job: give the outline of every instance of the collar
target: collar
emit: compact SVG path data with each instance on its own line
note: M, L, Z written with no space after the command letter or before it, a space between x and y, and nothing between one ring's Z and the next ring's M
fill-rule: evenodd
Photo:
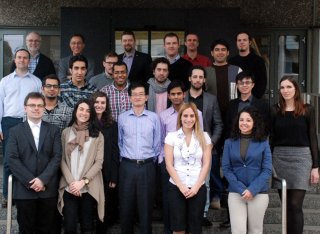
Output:
M79 88L72 83L72 80L68 80L67 83L68 81L69 86L72 86L77 88L78 90ZM80 87L80 89L86 88L88 85L89 87L89 83L85 82L87 81L85 80L84 86Z
M185 135L182 129L182 127L178 129L177 132L177 137L180 139L184 139L185 137ZM192 139L194 136L194 129L192 132Z
M30 59L38 59L40 55L40 52L38 52L33 58L31 55Z
M42 120L39 121L39 123L34 123L30 120L27 118L27 121L31 129L32 128L35 126L39 127L39 130L42 122Z
M253 95L249 95L251 96L246 100L244 101L240 98L242 97L239 97L240 101L241 102L247 102L251 103L253 99Z
M180 55L178 54L175 58L171 59L170 58L166 56L166 57L169 61L171 65L172 64L176 62L176 61L180 59Z
M123 58L128 57L133 57L135 54L135 50L132 51L134 52L128 53L124 52L123 57Z
M126 87L122 90L121 91L115 87L117 86L114 85L114 81L113 80L112 85L113 89L119 91L119 92L123 91L127 89L128 89L129 85L129 82L127 81Z
M133 108L131 108L128 113L128 115L129 115L133 116L131 115L139 117L140 116L146 115L147 117L148 113L147 110L144 108L143 112L138 116L134 113Z
M13 72L13 77L25 78L26 77L32 77L30 75L32 74L28 72L30 71L28 71L21 77L17 75L16 70Z

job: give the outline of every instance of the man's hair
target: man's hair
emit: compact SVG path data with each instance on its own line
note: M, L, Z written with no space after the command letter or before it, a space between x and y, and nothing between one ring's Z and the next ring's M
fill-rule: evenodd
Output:
M24 106L26 106L28 102L29 99L42 99L45 106L45 98L41 93L35 92L31 92L25 97L24 102Z
M255 83L255 79L254 75L251 71L247 70L248 71L242 71L236 75L236 82L243 80L245 78L251 79L253 83Z
M80 37L83 43L85 44L85 38L82 34L77 33L73 34L70 38L70 42L72 38L75 37Z
M32 32L27 33L26 38L31 34L36 34L39 38L40 36L40 40L41 40L41 36L38 32L34 31L30 31Z
M195 35L197 38L199 42L200 40L200 39L198 35L199 34L197 34L193 32L190 32L186 34L184 39L185 39L186 42L188 36L191 35Z
M118 54L113 51L110 52L105 54L103 58L103 60L104 62L107 58L112 57L118 57Z
M177 34L172 32L165 34L164 38L163 39L164 44L166 39L168 37L176 37L179 44L179 38Z
M17 53L21 51L25 51L28 55L29 60L31 56L29 51L27 49L23 48L18 48L15 52L14 58L16 58Z
M50 75L45 76L42 81L42 86L46 85L46 81L49 79L56 80L57 81L59 86L60 86L60 79L56 76L58 75L52 74L48 74Z
M175 88L181 88L182 92L186 92L186 88L183 82L179 80L174 80L172 81L171 81L167 88L167 93L170 94L170 91Z
M135 81L131 83L128 88L128 92L129 96L132 96L132 90L133 90L140 87L144 88L145 94L146 95L148 95L148 91L149 91L148 85L144 82L140 81Z
M126 35L131 35L134 39L135 40L136 40L135 35L133 31L123 31L121 35L121 40L123 36Z
M237 38L239 34L247 34L248 36L249 41L252 41L252 36L248 33L250 32L244 31L239 31L236 35L235 37L235 41L237 41Z
M191 77L193 70L197 70L198 68L198 70L202 70L204 74L205 79L206 77L206 72L203 66L199 65L195 65L193 66L189 69L188 76Z
M168 68L168 72L170 68L170 64L169 60L164 57L159 57L161 58L156 58L152 63L152 70L154 71L159 63L167 64Z
M114 71L115 66L125 66L126 70L127 73L128 71L127 64L120 60L114 64L112 68L112 74Z
M74 63L78 61L84 62L85 64L86 70L88 67L88 60L82 55L74 55L76 56L72 56L69 61L69 68L72 69Z
M216 46L220 44L221 45L225 46L229 52L229 45L227 41L223 39L218 39L214 41L213 41L210 47L210 50L213 51Z

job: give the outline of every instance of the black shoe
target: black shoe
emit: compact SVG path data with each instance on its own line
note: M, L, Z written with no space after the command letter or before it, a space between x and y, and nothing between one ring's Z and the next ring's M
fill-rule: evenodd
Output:
M207 227L212 226L212 222L208 220L208 218L207 217L203 217L202 222L202 226L203 226Z
M8 203L6 199L3 199L1 206L3 209L6 209L8 205Z
M219 225L220 228L230 228L231 227L230 222L230 220L228 220L224 222Z

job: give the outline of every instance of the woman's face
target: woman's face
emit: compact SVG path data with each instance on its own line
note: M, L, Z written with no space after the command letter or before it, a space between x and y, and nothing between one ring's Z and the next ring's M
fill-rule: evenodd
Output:
M293 99L295 95L295 91L296 91L294 86L293 83L288 80L283 80L280 84L280 92L282 96L285 100L289 100Z
M252 118L249 113L245 112L243 112L240 114L239 121L239 127L241 134L251 134L252 132L253 127L254 123Z
M81 123L85 123L89 121L90 115L90 109L88 105L89 104L84 103L81 103L78 107L76 113L76 117L78 125L79 124Z
M185 109L182 113L181 118L182 127L188 129L193 128L195 124L196 118L195 119L195 114L191 108L189 108Z
M95 112L96 110L97 115L101 115L104 111L105 112L107 104L106 102L106 98L104 97L97 97L94 104Z

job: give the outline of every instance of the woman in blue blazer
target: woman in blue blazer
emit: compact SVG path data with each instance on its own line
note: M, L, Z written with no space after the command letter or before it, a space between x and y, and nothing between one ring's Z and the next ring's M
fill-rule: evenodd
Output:
M269 198L268 196L269 182L272 173L272 159L271 152L264 127L264 123L260 115L254 107L247 107L239 112L235 120L232 132L230 138L226 140L224 147L222 162L222 167L224 175L229 183L229 194L228 201L232 234L244 234L248 233L257 234L263 233L263 221L265 212L268 206Z

